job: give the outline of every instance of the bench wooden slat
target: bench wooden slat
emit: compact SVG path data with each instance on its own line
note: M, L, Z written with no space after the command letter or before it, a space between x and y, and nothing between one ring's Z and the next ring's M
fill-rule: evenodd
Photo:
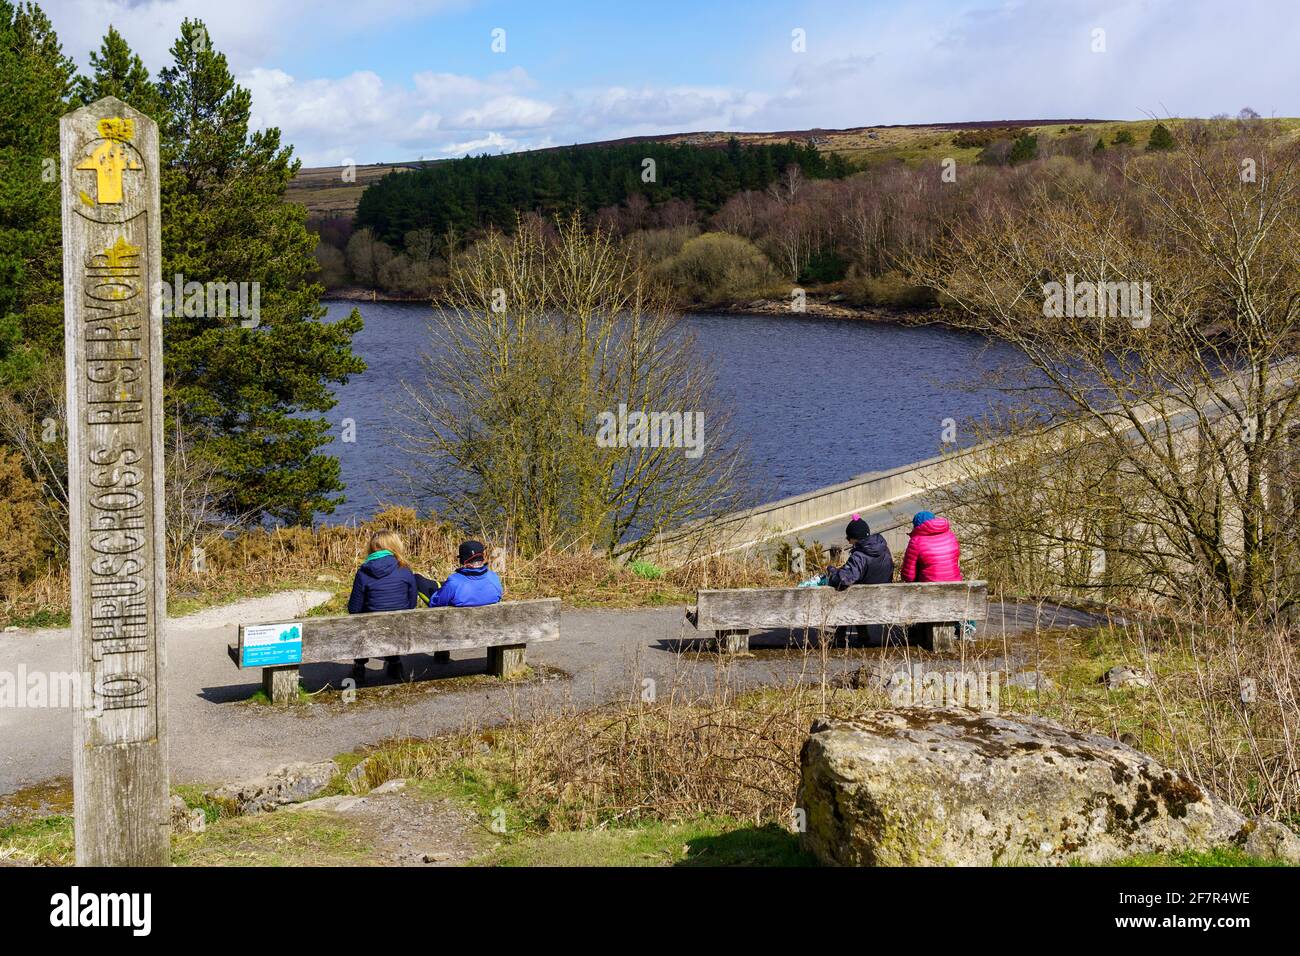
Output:
M987 583L982 581L899 583L854 586L840 592L828 587L698 590L694 624L701 631L777 628L821 628L867 624L903 624L986 619Z
M505 602L481 607L418 608L414 610L312 618L302 618L303 663L319 663L360 658L531 644L558 640L560 631L560 598ZM235 647L231 655L238 665L238 651ZM244 627L240 626L240 641L242 646Z

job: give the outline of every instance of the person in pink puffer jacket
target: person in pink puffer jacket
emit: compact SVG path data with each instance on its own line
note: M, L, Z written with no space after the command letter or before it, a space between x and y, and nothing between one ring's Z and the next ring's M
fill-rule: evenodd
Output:
M947 520L928 511L920 511L913 517L913 526L900 570L900 580L904 582L949 582L962 580L959 563L960 555L960 545Z

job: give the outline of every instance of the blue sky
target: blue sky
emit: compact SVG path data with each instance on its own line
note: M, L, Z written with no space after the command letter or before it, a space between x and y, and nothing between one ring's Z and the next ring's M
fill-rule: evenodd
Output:
M1264 115L1300 115L1300 22L1292 0L868 0L864 2L606 2L462 0L46 0L67 52L81 64L112 22L154 69L162 65L182 16L202 17L242 83L253 90L256 123L278 126L308 165L432 158L698 129L766 130L990 119L1204 115L1252 106ZM503 30L505 50L493 52L493 30Z

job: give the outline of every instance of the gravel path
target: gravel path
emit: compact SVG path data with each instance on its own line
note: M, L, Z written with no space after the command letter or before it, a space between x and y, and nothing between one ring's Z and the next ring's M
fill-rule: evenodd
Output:
M329 597L325 591L294 591L248 600L167 622L169 763L173 783L215 784L256 775L285 762L328 758L386 738L430 735L562 707L585 708L640 695L648 677L662 696L672 688L703 689L723 675L740 687L799 679L801 672L821 670L820 658L789 650L789 635L778 631L752 637L753 656L728 661L710 653L678 652L679 639L696 633L685 625L681 606L649 609L563 609L560 640L528 651L537 675L531 682L502 684L485 675L485 651L457 653L449 664L436 664L428 654L407 658L412 683L397 686L375 669L354 703L344 703L335 689L351 671L347 664L306 665L301 674L308 691L325 690L312 705L278 709L243 702L260 687L257 671L236 670L225 653L239 623L294 618ZM71 710L0 708L0 795L71 773ZM71 670L70 633L65 628L0 634L0 673ZM994 604L984 633L997 655L1001 635L1012 637L1032 628L1094 624L1089 615L1064 609ZM881 657L881 649L854 649L831 652L824 666L835 673Z

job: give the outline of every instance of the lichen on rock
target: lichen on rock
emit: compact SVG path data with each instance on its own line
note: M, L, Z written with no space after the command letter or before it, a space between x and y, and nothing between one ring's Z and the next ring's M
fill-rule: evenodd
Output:
M1077 732L1045 719L978 715L963 709L899 708L875 711L852 720L818 721L804 745L798 806L805 811L804 847L825 863L849 865L1057 865L1075 862L1104 863L1137 853L1205 849L1240 841L1246 819L1235 809L1147 755L1107 737ZM1268 845L1284 845L1274 830Z

